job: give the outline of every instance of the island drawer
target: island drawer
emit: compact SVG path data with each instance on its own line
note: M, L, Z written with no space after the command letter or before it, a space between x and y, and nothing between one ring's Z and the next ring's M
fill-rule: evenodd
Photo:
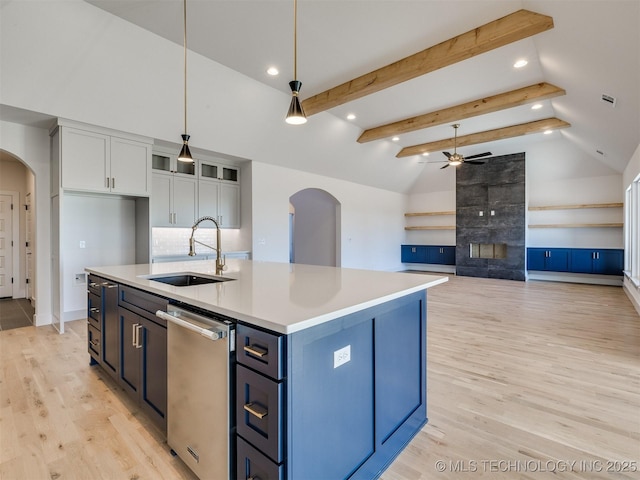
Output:
M241 365L236 365L236 397L237 401L236 410L237 433L260 450L274 461L280 464L283 460L283 428L282 423L283 413L283 384L271 380Z
M284 465L279 465L275 463L241 438L237 437L237 476L238 480L250 479L271 480L284 480Z
M101 336L100 331L90 324L88 324L88 351L93 359L98 362L100 362L101 356Z
M128 309L136 313L143 314L146 312L152 314L151 320L166 327L166 321L155 316L157 310L167 311L168 302L165 298L123 285L120 285L119 292L119 305Z
M283 351L284 337L268 333L242 324L238 324L236 332L237 338L237 362L245 365L277 380L283 379Z
M89 324L95 328L99 330L101 329L101 321L102 315L101 311L102 307L101 303L101 296L97 295L91 291L89 291L88 296L88 302L87 319Z

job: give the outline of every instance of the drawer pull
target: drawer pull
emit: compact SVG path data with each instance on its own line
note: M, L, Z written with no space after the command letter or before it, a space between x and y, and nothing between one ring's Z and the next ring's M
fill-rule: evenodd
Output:
M90 343L92 345L95 347L98 347L100 344L100 342L96 340L91 340Z
M98 284L94 282L90 282L89 286L91 287L95 287L94 288L98 286Z
M267 355L268 354L268 350L258 346L252 345L246 345L248 346L244 346L244 351L245 351L254 356L261 358Z
M252 403L249 403L244 405L244 409L261 420L264 417L268 415L268 410L256 404Z
M94 313L98 313L101 311L98 308L94 307L92 308L90 308L90 312Z
M107 288L115 288L119 285L115 284L112 284L108 282L103 282L102 285L103 286Z

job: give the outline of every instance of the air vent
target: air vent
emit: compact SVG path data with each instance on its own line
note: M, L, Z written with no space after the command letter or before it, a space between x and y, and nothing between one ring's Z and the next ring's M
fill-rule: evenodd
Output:
M604 103L611 105L613 107L615 107L617 101L615 97L606 94L602 94L601 99Z

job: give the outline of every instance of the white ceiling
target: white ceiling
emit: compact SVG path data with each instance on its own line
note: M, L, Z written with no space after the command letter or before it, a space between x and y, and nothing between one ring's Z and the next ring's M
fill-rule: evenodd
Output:
M571 127L546 136L534 134L518 139L515 148L513 139L460 148L462 154L469 155L490 150L495 154L514 153L514 148L524 150L529 142L556 140L562 136L613 170L622 172L640 141L640 0L298 0L298 79L302 81L301 99L306 98L523 8L553 17L553 29L329 110L334 115L344 119L349 112L358 116L354 122L364 129L544 81L565 89L567 95L544 101L542 109L534 111L527 105L460 121L459 136L554 116L571 123ZM289 93L288 82L293 78L293 0L188 0L188 45L190 49L283 92ZM92 4L181 45L183 40L182 0L86 0ZM448 124L401 135L397 148L452 137L452 129ZM617 98L615 109L601 101L603 93ZM278 77L269 77L265 70L273 64L282 72ZM521 57L530 63L518 71L511 65ZM438 153L429 157L429 161L442 160L443 156Z

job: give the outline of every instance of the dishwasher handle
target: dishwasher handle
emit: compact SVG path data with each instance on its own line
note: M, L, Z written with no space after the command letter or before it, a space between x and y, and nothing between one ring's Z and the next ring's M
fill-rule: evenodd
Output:
M180 313L178 312L168 313L161 310L156 311L156 316L158 317L195 332L213 341L227 337L227 331L213 330L199 326L190 321L180 318Z

